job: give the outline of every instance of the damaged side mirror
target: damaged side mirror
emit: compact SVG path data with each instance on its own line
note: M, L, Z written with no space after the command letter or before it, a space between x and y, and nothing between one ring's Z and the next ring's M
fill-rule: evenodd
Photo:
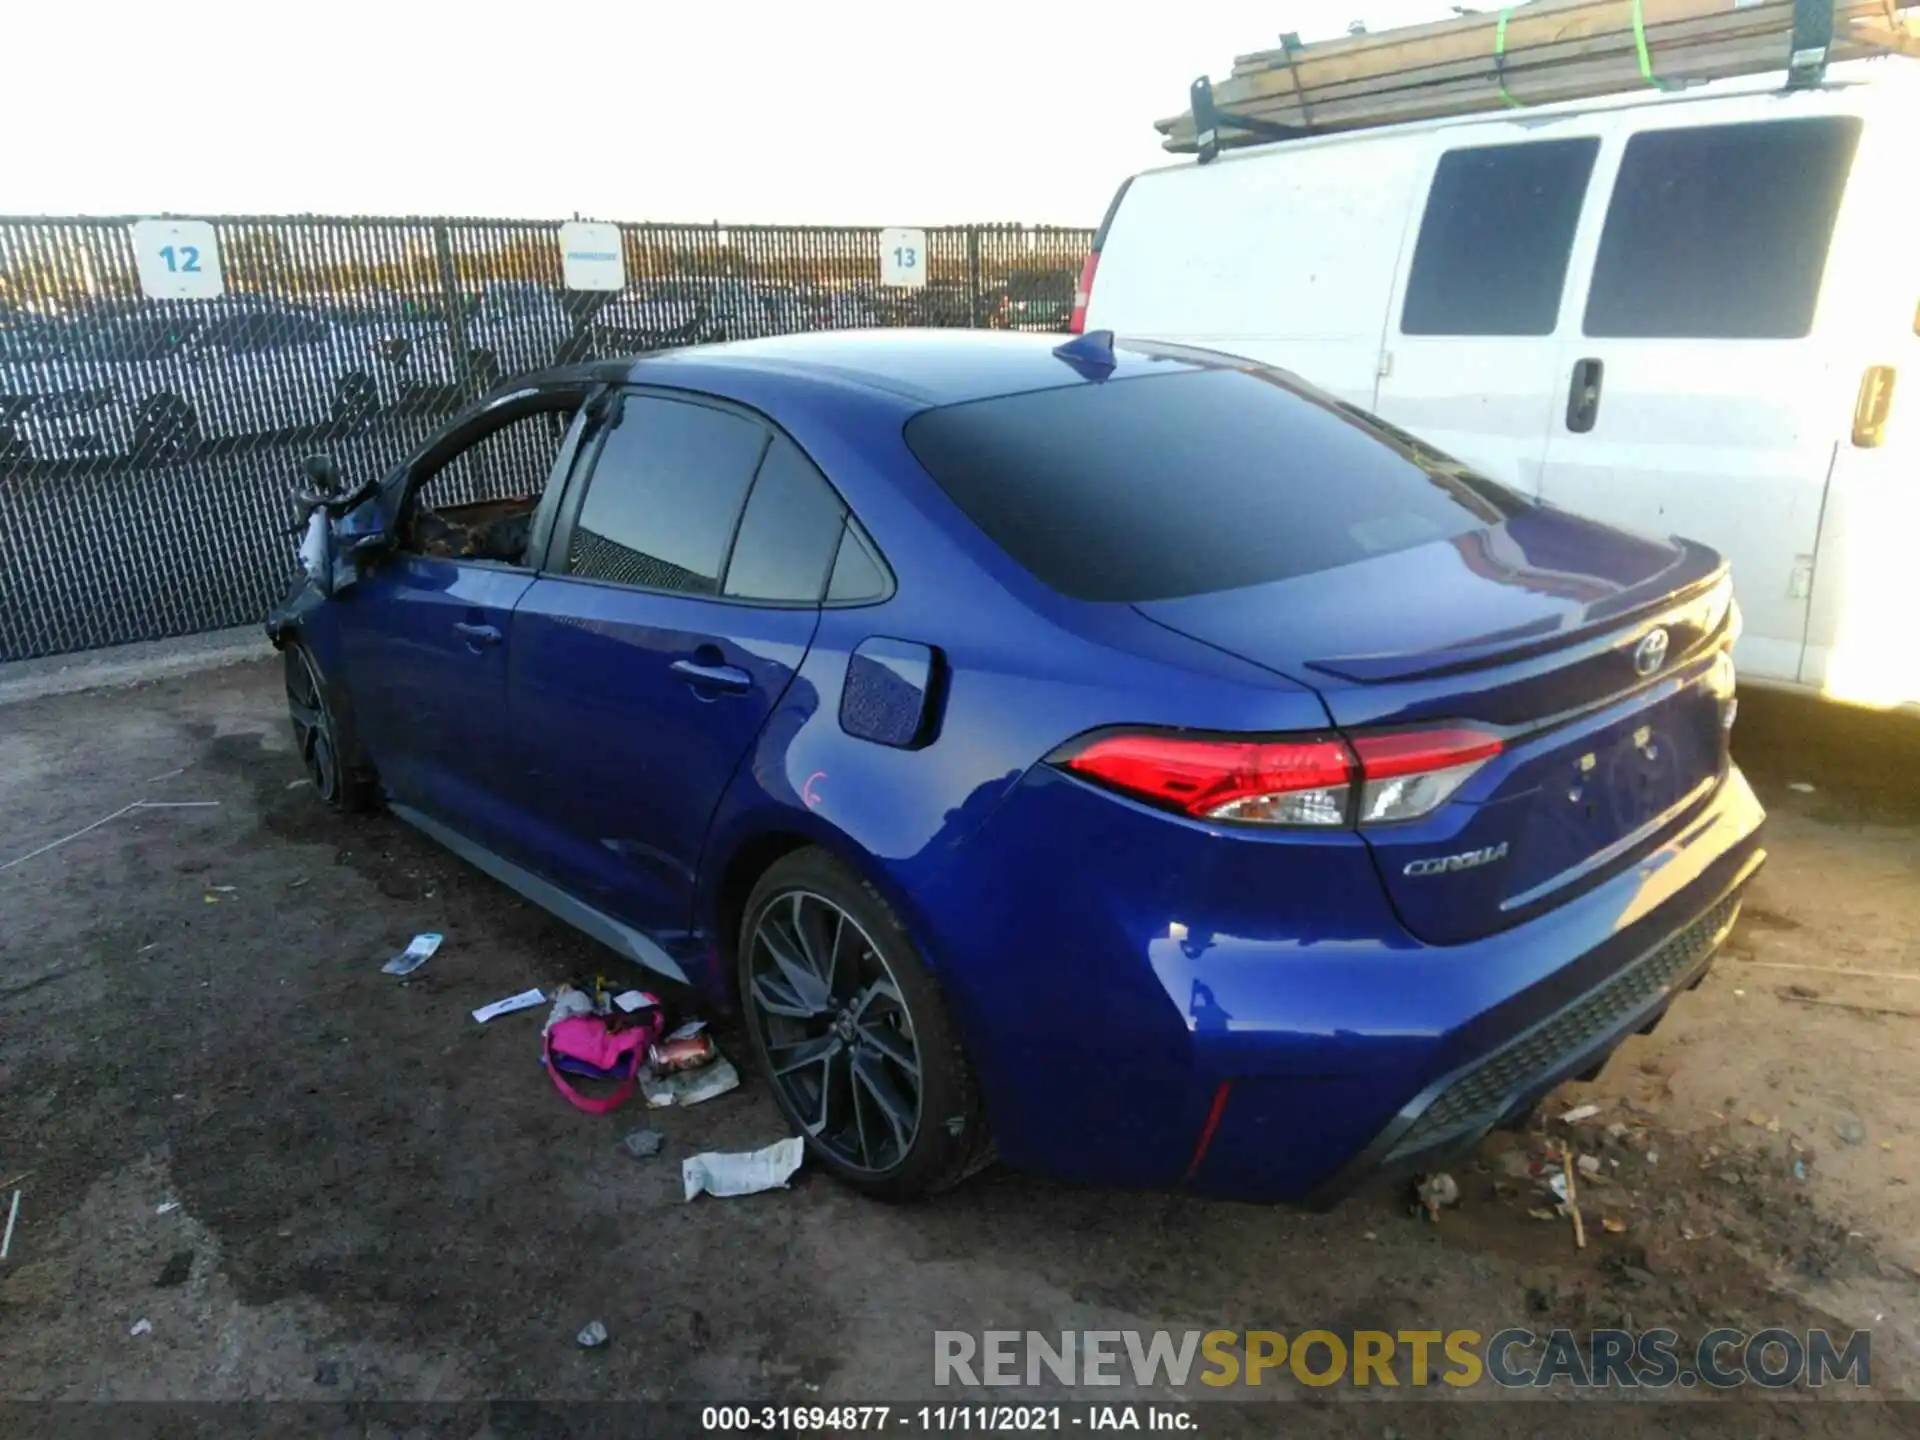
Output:
M304 470L313 493L330 498L338 494L341 487L341 476L337 463L331 455L326 453L316 453L309 456L304 463Z

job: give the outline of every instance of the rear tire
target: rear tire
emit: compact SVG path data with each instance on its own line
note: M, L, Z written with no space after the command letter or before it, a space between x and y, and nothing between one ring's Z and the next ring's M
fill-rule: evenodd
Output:
M738 985L753 1051L782 1111L819 1164L856 1189L885 1200L917 1199L953 1186L993 1160L992 1139L972 1071L936 980L925 968L905 927L877 891L825 851L809 847L780 859L759 879L745 907L736 947Z
M283 649L286 691L298 756L323 803L342 813L359 813L376 809L381 798L376 775L366 762L346 707L333 692L310 649L298 639L290 641Z

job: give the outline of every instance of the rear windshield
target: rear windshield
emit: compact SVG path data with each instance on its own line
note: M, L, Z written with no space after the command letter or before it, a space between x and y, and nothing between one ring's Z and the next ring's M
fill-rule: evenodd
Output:
M1300 393L1271 372L1223 368L1091 383L928 410L907 423L905 438L920 462L965 514L1009 555L1051 588L1082 600L1136 603L1223 591L1285 579L1452 537L1503 519L1526 502L1346 407Z

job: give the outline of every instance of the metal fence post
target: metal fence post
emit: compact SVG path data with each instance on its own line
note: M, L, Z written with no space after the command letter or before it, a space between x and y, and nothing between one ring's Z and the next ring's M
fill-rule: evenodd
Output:
M981 300L980 247L979 231L977 226L969 225L967 229L967 241L969 285L968 323L971 328L978 328L981 324L980 304Z
M449 343L459 387L465 390L476 381L467 335L468 315L455 270L450 230L443 222L434 225L435 246L442 291L443 309L449 334Z

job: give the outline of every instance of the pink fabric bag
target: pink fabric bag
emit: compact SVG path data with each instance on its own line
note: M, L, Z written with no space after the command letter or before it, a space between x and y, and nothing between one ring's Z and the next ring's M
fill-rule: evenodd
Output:
M657 1039L663 1028L662 1017L657 1008L618 1031L610 1030L604 1017L596 1015L572 1016L553 1025L543 1040L543 1056L548 1073L563 1096L578 1109L590 1114L608 1114L624 1102L636 1087L639 1071L646 1062L647 1047ZM583 1095L566 1079L555 1057L565 1057L622 1077L620 1086L611 1094L600 1098Z

